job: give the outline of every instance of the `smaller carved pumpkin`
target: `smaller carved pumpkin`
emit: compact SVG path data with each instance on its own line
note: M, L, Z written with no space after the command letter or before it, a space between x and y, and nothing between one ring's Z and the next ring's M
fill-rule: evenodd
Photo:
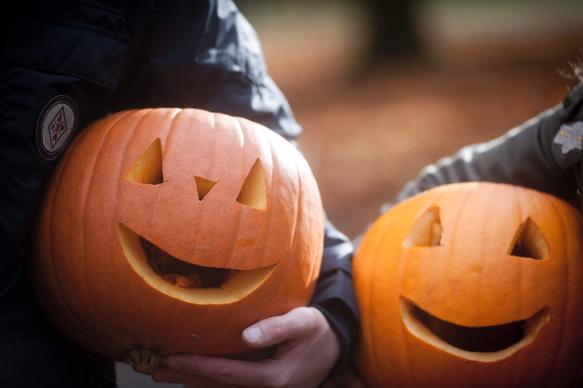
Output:
M316 183L307 163L296 149L277 134L248 120L191 109L149 109L117 113L95 123L83 132L62 159L50 182L41 210L32 269L33 279L46 312L59 329L83 346L116 360L131 354L130 362L149 372L156 364L152 354L190 353L212 355L232 355L247 351L239 337L245 327L266 317L281 314L308 302L318 274L323 244L323 211Z
M362 328L358 354L359 369L370 387L579 387L583 376L583 222L578 212L562 201L549 195L523 188L489 183L467 183L439 187L416 196L396 206L379 218L366 234L354 260L355 287L362 316Z

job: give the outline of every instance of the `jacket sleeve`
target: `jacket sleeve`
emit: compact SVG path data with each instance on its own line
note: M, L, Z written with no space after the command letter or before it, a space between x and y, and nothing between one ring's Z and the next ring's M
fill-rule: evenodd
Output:
M148 106L166 106L195 107L243 117L261 123L294 143L301 131L284 96L267 73L261 49L254 31L232 2L219 0L204 2L181 2L161 10L159 17L143 40L144 44L136 55L139 65L121 94L116 95L116 110ZM347 359L354 335L357 331L358 315L352 284L351 267L353 247L350 241L327 221L325 231L323 263L312 304L321 310L337 334L342 344L342 359Z
M325 227L323 262L312 301L312 305L322 312L340 339L342 351L335 371L343 370L350 358L351 350L355 344L360 322L360 318L353 286L352 273L352 258L354 251L354 247L351 241L336 229L331 223L327 221Z
M436 186L451 183L470 181L487 181L519 185L550 193L573 203L575 199L576 189L576 178L579 174L578 167L561 165L560 160L553 151L553 142L560 129L565 125L581 120L581 103L583 99L583 87L578 86L569 95L563 103L542 113L536 117L509 131L501 137L485 143L467 146L454 155L440 160L435 164L425 167L415 179L407 183L397 197L397 202Z

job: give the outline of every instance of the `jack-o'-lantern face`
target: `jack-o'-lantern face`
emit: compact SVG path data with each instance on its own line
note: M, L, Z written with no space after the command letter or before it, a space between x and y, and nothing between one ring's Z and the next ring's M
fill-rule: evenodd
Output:
M581 377L583 334L579 323L583 318L583 265L582 223L580 216L566 204L545 194L510 186L481 183L444 186L419 195L397 206L379 219L367 234L355 260L355 282L363 320L359 364L368 382L374 386L533 386L538 385L571 386Z
M137 348L151 349L157 353L235 354L244 350L239 334L245 327L265 317L281 314L308 301L318 273L323 243L323 213L316 183L307 164L296 149L278 135L250 121L188 109L155 109L118 113L98 122L81 134L62 161L51 183L41 217L33 272L43 303L58 326L83 345L112 358L121 358L127 351Z
M163 155L160 139L156 139L135 162L128 173L122 190L127 190L129 198L122 196L125 223L119 222L120 239L126 256L134 269L147 283L173 297L197 304L218 304L231 303L244 297L264 282L270 276L281 257L286 257L291 241L291 224L283 222L277 223L282 240L269 257L262 256L267 240L262 237L263 229L256 227L250 228L238 246L222 243L231 231L225 229L225 225L238 222L242 212L250 224L266 226L270 216L265 172L261 159L257 158L246 175L224 177L231 185L220 182L216 171L202 170L199 174L215 174L215 179L210 179L185 172L172 174L179 184L164 178ZM190 205L162 208L160 214L152 213L151 218L167 219L183 217L191 226L183 238L176 238L176 230L169 229L162 221L156 226L144 224L142 219L135 216L135 207L155 209L155 202L191 204ZM203 227L209 225L194 221L203 218L206 212L216 224L201 231L194 230L193 225ZM179 164L196 170L200 160ZM163 248L165 240L169 242L170 248L179 256L175 256ZM182 180L190 181L192 187L186 188ZM238 194L232 191L239 182L240 188ZM128 223L143 233L133 232ZM192 144L191 149L196 152L196 144Z

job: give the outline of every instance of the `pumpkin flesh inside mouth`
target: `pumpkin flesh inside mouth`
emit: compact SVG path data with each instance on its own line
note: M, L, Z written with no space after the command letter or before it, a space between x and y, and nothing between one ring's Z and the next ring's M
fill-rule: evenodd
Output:
M473 327L459 325L439 318L427 312L417 305L404 298L401 298L401 313L406 327L412 334L430 344L447 352L469 360L488 362L498 361L509 356L518 350L532 342L543 325L547 322L549 317L548 308L543 308L528 319L514 321L498 325Z
M176 258L171 255L142 237L140 237L141 242L147 258L148 263L158 275L168 282L176 286L186 288L214 288L221 287L233 275L238 271L221 268L217 268L201 266L185 262Z
M277 264L250 270L238 270L203 266L189 263L173 256L120 223L119 228L120 243L127 259L137 274L141 277L151 286L157 290L175 298L194 304L226 304L236 302L250 294L267 280L275 268Z

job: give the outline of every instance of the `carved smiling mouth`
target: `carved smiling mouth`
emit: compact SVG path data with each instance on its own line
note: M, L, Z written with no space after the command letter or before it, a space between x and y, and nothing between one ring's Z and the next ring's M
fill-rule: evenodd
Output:
M177 258L147 240L120 223L119 232L121 246L128 261L136 272L140 276L153 288L175 298L191 303L200 304L225 304L235 302L245 297L264 283L275 268L276 264L251 270L240 270L210 267L192 264Z
M407 299L401 297L401 314L404 324L412 334L435 347L465 359L484 362L491 362L500 360L507 357L533 341L540 329L548 320L550 310L546 307L540 310L528 319L515 321L498 325L474 327L463 326L435 317Z

